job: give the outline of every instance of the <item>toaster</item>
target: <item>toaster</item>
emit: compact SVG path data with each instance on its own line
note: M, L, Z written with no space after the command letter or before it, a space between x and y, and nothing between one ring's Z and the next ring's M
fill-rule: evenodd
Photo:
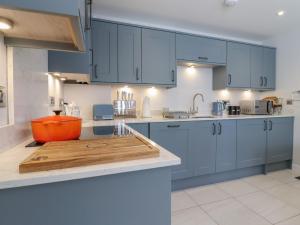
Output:
M114 118L113 105L111 104L99 104L97 105L93 105L93 118L95 121L100 120L113 120Z

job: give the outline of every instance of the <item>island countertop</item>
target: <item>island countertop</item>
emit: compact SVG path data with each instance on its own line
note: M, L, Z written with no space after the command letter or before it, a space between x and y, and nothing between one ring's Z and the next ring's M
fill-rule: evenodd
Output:
M34 152L38 148L26 148L25 146L34 140L29 140L9 150L0 153L0 190L4 189L28 186L42 184L72 180L88 178L109 175L138 171L157 168L174 166L180 164L181 160L176 156L127 126L123 123L118 122L119 126L124 126L136 135L145 138L160 150L160 156L158 157L145 159L125 161L112 163L102 164L90 166L85 166L41 172L37 172L21 174L19 172L19 164L26 158ZM104 126L107 124L98 124L98 126ZM84 126L88 126L86 123Z

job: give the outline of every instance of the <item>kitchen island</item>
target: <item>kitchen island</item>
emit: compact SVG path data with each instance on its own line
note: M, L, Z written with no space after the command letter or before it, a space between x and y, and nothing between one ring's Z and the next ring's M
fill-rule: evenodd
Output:
M171 153L152 142L148 140L160 150L160 157L144 159L65 169L31 173L20 174L18 170L19 163L34 152L36 148L29 149L24 147L30 141L0 154L0 223L7 225L18 225L22 224L31 225L81 225L85 224L94 225L154 225L171 225L171 167L180 164L180 159ZM135 131L131 130L135 135L145 138Z

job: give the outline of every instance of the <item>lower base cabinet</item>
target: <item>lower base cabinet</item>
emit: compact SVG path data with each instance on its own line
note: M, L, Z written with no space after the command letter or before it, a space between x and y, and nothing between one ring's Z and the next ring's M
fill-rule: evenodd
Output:
M191 155L192 155L190 138L192 131L192 124L188 122L174 122L169 123L150 123L150 139L171 152L181 158L181 165L173 167L172 172L172 180L187 178L193 176L193 171L191 163Z
M234 120L200 121L149 123L150 139L181 158L182 164L172 169L172 178L175 180L231 171L238 169L248 168L292 160L293 146L293 128L294 120L291 116L286 118L248 119Z
M267 144L267 163L272 163L284 161L289 160L291 160L293 155L293 138L294 132L293 134L294 126L294 118L275 118L273 119L269 119L268 121Z
M265 164L266 160L266 155L267 141L265 121L264 119L247 119L243 120L238 120L237 123L237 168L243 168L261 165Z
M149 124L147 123L132 123L130 124L126 124L130 127L146 137L149 138Z

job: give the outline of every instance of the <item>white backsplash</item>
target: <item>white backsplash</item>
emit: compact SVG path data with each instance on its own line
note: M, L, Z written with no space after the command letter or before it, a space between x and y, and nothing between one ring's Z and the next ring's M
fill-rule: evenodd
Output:
M0 34L0 86L5 87L5 93L7 90L7 70L6 53L6 47L4 44L4 38L2 34ZM0 107L0 127L4 126L8 124L8 108L6 107Z
M160 111L166 107L172 110L188 110L192 105L193 95L198 92L203 93L206 101L203 104L199 98L196 103L199 104L199 111L203 114L209 114L211 111L211 102L215 101L219 99L226 100L230 100L232 105L238 105L241 99L254 99L260 97L260 93L243 90L230 90L212 91L212 68L192 68L178 66L177 69L178 76L177 87L169 89L156 87L155 90L151 87L129 85L126 89L134 94L134 98L137 102L137 110L140 112L144 96L149 96L151 100L151 109L154 111ZM80 105L81 114L84 119L92 119L92 105L97 104L112 103L113 100L117 98L117 90L124 90L124 85L105 86L101 85L64 85L64 97L67 102L75 101L79 107Z
M11 106L9 110L10 117L10 124L1 128L0 129L1 138L0 139L0 151L1 151L14 146L30 137L31 133L30 126L30 122L33 118L37 118L48 114L48 79L45 74L48 70L48 62L47 57L48 55L46 50L38 50L18 48L9 48L7 56L8 66L7 70L8 74L8 79L12 81L8 87L11 92L10 101Z

